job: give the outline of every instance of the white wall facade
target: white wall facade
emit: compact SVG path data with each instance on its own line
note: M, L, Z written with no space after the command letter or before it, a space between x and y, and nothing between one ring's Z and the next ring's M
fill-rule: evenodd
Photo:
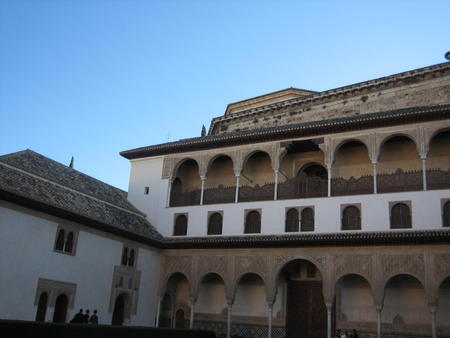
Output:
M261 234L279 234L284 233L286 208L293 207L314 206L315 216L315 233L341 232L341 205L352 204L361 204L361 223L362 229L356 231L390 231L390 202L401 201L411 201L412 230L442 229L442 208L441 199L450 199L450 189L344 196L267 201L246 202L176 207L167 207L169 180L161 178L163 158L159 157L131 161L131 172L129 190L129 200L146 214L150 221L163 236L172 236L175 215L181 213L188 213L188 236L205 236L207 233L208 211L223 211L223 235L244 235L244 222L245 210L254 209L261 209L262 214L261 223ZM144 186L150 186L150 195L144 195Z
M89 228L83 225L24 208L2 201L0 205L0 245L2 253L0 257L0 286L2 303L0 301L0 319L12 319L35 320L37 308L35 300L39 278L76 284L73 308L69 307L66 322L70 320L80 308L93 310L98 309L99 323L110 324L112 315L109 311L114 265L120 265L123 246L123 241L119 237ZM159 251L132 241L138 249L137 269L141 271L140 287L136 314L131 314L129 325L140 325L153 326L155 315L155 295L157 276L159 269ZM78 229L78 237L74 255L65 254L54 250L58 225L70 224L72 228ZM54 308L47 307L46 321L52 321Z

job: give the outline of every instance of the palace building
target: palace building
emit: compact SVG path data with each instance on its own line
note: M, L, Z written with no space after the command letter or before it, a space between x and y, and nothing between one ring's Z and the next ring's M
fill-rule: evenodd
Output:
M223 116L212 119L208 135L124 151L119 154L131 161L129 192L121 191L29 150L0 156L0 287L1 293L0 318L57 321L66 321L81 308L98 309L101 323L213 329L219 337L333 337L335 329L358 330L362 337L450 337L450 61L440 64L321 92L291 88L229 104Z

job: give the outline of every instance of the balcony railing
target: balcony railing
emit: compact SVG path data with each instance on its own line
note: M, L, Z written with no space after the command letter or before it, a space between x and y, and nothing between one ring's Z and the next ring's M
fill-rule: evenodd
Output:
M431 169L427 170L427 183L428 189L449 189L450 187L450 170L449 168L446 172L440 169Z
M220 185L216 188L209 188L204 190L203 203L206 204L232 203L235 202L236 186L229 186L225 187L222 185Z
M327 196L327 180L319 177L309 177L300 179L299 178L289 179L284 182L278 184L278 199L290 199L301 198L322 197Z
M180 206L199 205L200 203L200 197L201 191L199 189L195 190L186 192L175 192L171 194L170 202L170 206Z
M304 198L326 197L328 194L328 184L326 179L318 177L301 177L287 180L278 184L278 200ZM386 193L412 191L418 191L423 190L423 174L421 170L411 171L404 171L398 168L394 173L377 175L377 193ZM365 175L357 179L353 178L346 179L339 177L331 179L331 196L337 196L365 194L370 194L374 192L374 181L372 175ZM239 187L239 202L262 201L274 200L274 183L270 182L263 185L249 186L244 185ZM217 188L209 188L204 190L203 199L203 204L210 204L235 203L236 187L219 185ZM429 169L427 172L427 185L428 189L450 189L450 169L446 171L439 169ZM170 206L181 206L200 205L201 190L199 189L187 192L172 192L170 200Z
M274 200L274 183L266 183L261 186L257 185L253 187L249 186L241 186L239 189L239 202L257 201Z
M401 169L397 169L395 173L387 174L381 174L377 175L377 191L380 193L401 192L408 191L416 191L423 190L423 182L422 178L423 174L421 170L411 171L404 171Z
M334 196L355 195L362 194L370 194L374 192L373 185L373 175L365 175L358 178L350 177L349 179L345 179L341 177L332 178L332 182L331 195Z

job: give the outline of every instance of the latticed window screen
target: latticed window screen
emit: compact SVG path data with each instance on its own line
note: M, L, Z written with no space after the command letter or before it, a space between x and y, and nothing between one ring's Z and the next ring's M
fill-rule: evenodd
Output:
M297 209L296 208L292 208L287 211L286 215L285 226L285 231L288 232L298 232L299 230L299 214Z
M208 235L217 235L222 234L222 221L223 223L222 215L219 213L217 212L210 215L208 225L208 232L207 230Z
M179 236L186 235L187 233L187 217L184 215L178 215L176 218L174 227L174 231L173 235L175 236Z
M450 201L448 201L444 204L443 211L443 226L450 227Z
M302 232L307 231L314 231L314 210L311 208L304 208L301 213L301 230Z
M361 228L361 223L360 210L355 206L348 206L343 210L342 215L342 230L360 230Z
M391 228L410 228L412 227L411 220L411 212L409 206L404 203L397 203L392 207L391 212Z
M65 233L63 229L59 230L55 246L55 250L58 250L63 251L64 245L64 241Z
M247 215L246 217L244 233L260 233L261 231L261 217L259 212L257 211L250 211Z
M70 232L67 237L64 249L65 252L72 253L74 241L74 236L73 232Z

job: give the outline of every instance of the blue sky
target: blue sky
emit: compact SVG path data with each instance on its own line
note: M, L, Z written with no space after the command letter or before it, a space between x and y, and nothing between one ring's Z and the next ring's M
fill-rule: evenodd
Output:
M121 0L1 0L0 8L0 155L29 148L67 165L74 155L76 169L126 190L129 177L129 161L119 156L119 151L200 135L202 123L208 127L212 118L223 114L228 103L290 87L321 91L429 65L444 62L444 53L450 49L450 1L279 1Z

